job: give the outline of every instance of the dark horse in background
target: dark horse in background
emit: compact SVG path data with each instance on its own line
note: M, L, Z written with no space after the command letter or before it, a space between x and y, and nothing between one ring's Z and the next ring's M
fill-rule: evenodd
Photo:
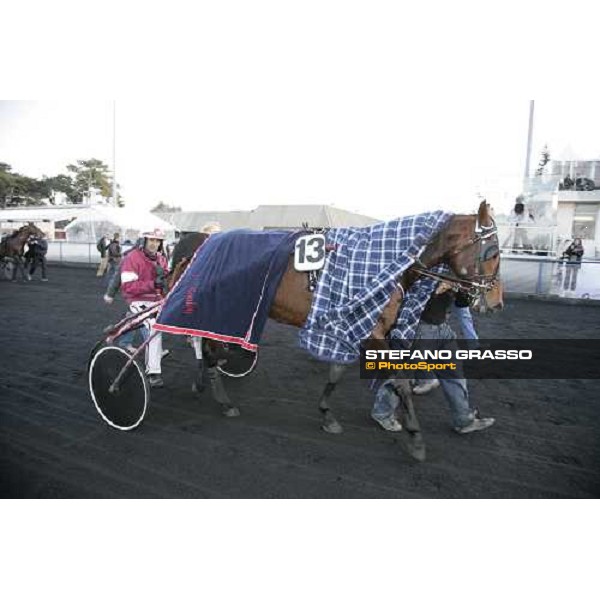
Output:
M40 237L44 233L37 227L33 223L29 223L8 236L0 242L0 261L5 267L10 262L14 264L13 269L20 270L25 280L25 273L23 259L24 247L31 236Z
M374 347L387 348L386 336L395 322L405 293L420 277L429 277L449 284L453 289L465 291L478 301L483 310L494 311L503 307L502 288L498 283L500 256L496 229L488 203L482 202L476 215L454 215L446 226L427 246L417 262L401 276L398 287L380 316L371 337ZM313 294L309 289L307 273L295 271L292 256L280 283L269 314L271 319L301 328L306 320L312 304ZM220 360L226 359L228 349L220 342L203 339L204 360L200 362L206 370L207 377L215 399L222 405L226 416L238 416L239 412L226 393L218 367ZM410 385L406 379L395 379L395 387L400 400L401 418L409 436L408 451L416 458L423 460L425 455L418 421L414 410ZM332 433L342 433L342 428L330 409L329 400L346 367L331 363L329 380L319 401L319 409L323 417L323 430ZM173 254L173 269L170 282L171 287L179 279L196 250L207 238L205 234L191 234L179 242ZM433 273L430 269L441 263L446 264L452 272L451 276ZM198 373L194 389L202 390L202 374Z

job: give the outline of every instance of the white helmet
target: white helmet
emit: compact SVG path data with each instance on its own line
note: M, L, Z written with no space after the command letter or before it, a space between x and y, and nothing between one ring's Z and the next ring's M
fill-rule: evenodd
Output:
M158 228L153 229L155 230L149 230L143 231L140 233L140 237L145 238L153 238L161 240L164 240L166 236L165 237L165 233L162 229Z

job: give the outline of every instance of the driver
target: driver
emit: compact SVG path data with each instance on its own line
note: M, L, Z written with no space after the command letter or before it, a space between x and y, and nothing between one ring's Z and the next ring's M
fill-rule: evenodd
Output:
M140 235L143 240L143 245L129 252L125 257L121 266L121 293L132 313L138 313L150 307L154 306L162 300L168 291L166 278L168 271L167 261L162 252L163 241L165 237L164 232L158 228L151 231L144 231ZM150 386L156 388L164 386L161 374L162 342L162 334L157 332L146 348L146 370ZM152 329L156 319L145 319L144 324L150 334L155 334Z

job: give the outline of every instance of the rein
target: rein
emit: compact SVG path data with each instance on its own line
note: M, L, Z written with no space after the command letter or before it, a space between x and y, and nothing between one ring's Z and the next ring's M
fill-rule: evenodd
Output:
M469 240L463 245L453 252L449 254L449 257L455 256L462 253L476 244L481 244L481 248L476 263L476 276L460 278L454 275L433 272L424 265L419 258L410 270L418 274L450 285L451 289L456 292L461 291L471 296L473 302L477 296L483 296L495 287L498 281L498 276L499 264L493 275L486 275L481 272L481 265L497 256L496 254L490 257L486 256L482 242L495 236L497 242L497 225L492 221L492 226L486 226L480 225L480 230Z

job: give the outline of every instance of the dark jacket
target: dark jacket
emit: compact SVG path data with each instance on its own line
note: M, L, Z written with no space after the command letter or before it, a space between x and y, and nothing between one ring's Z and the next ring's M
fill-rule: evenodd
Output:
M108 256L110 261L116 261L120 260L121 256L121 247L119 241L113 239L108 246L107 250L108 252Z
M470 299L465 293L461 292L456 293L450 290L439 295L433 294L425 307L421 316L422 321L429 324L440 325L446 323L453 300L457 307L462 308L470 306Z
M106 256L107 246L106 241L107 241L105 237L101 237L103 238L100 238L97 244L97 249L99 252L101 256L102 259Z
M564 256L568 259L568 263L580 265L584 251L582 246L573 243L564 251Z
M34 257L45 257L47 253L48 249L48 244L47 240L43 239L36 239L31 245L33 252Z

